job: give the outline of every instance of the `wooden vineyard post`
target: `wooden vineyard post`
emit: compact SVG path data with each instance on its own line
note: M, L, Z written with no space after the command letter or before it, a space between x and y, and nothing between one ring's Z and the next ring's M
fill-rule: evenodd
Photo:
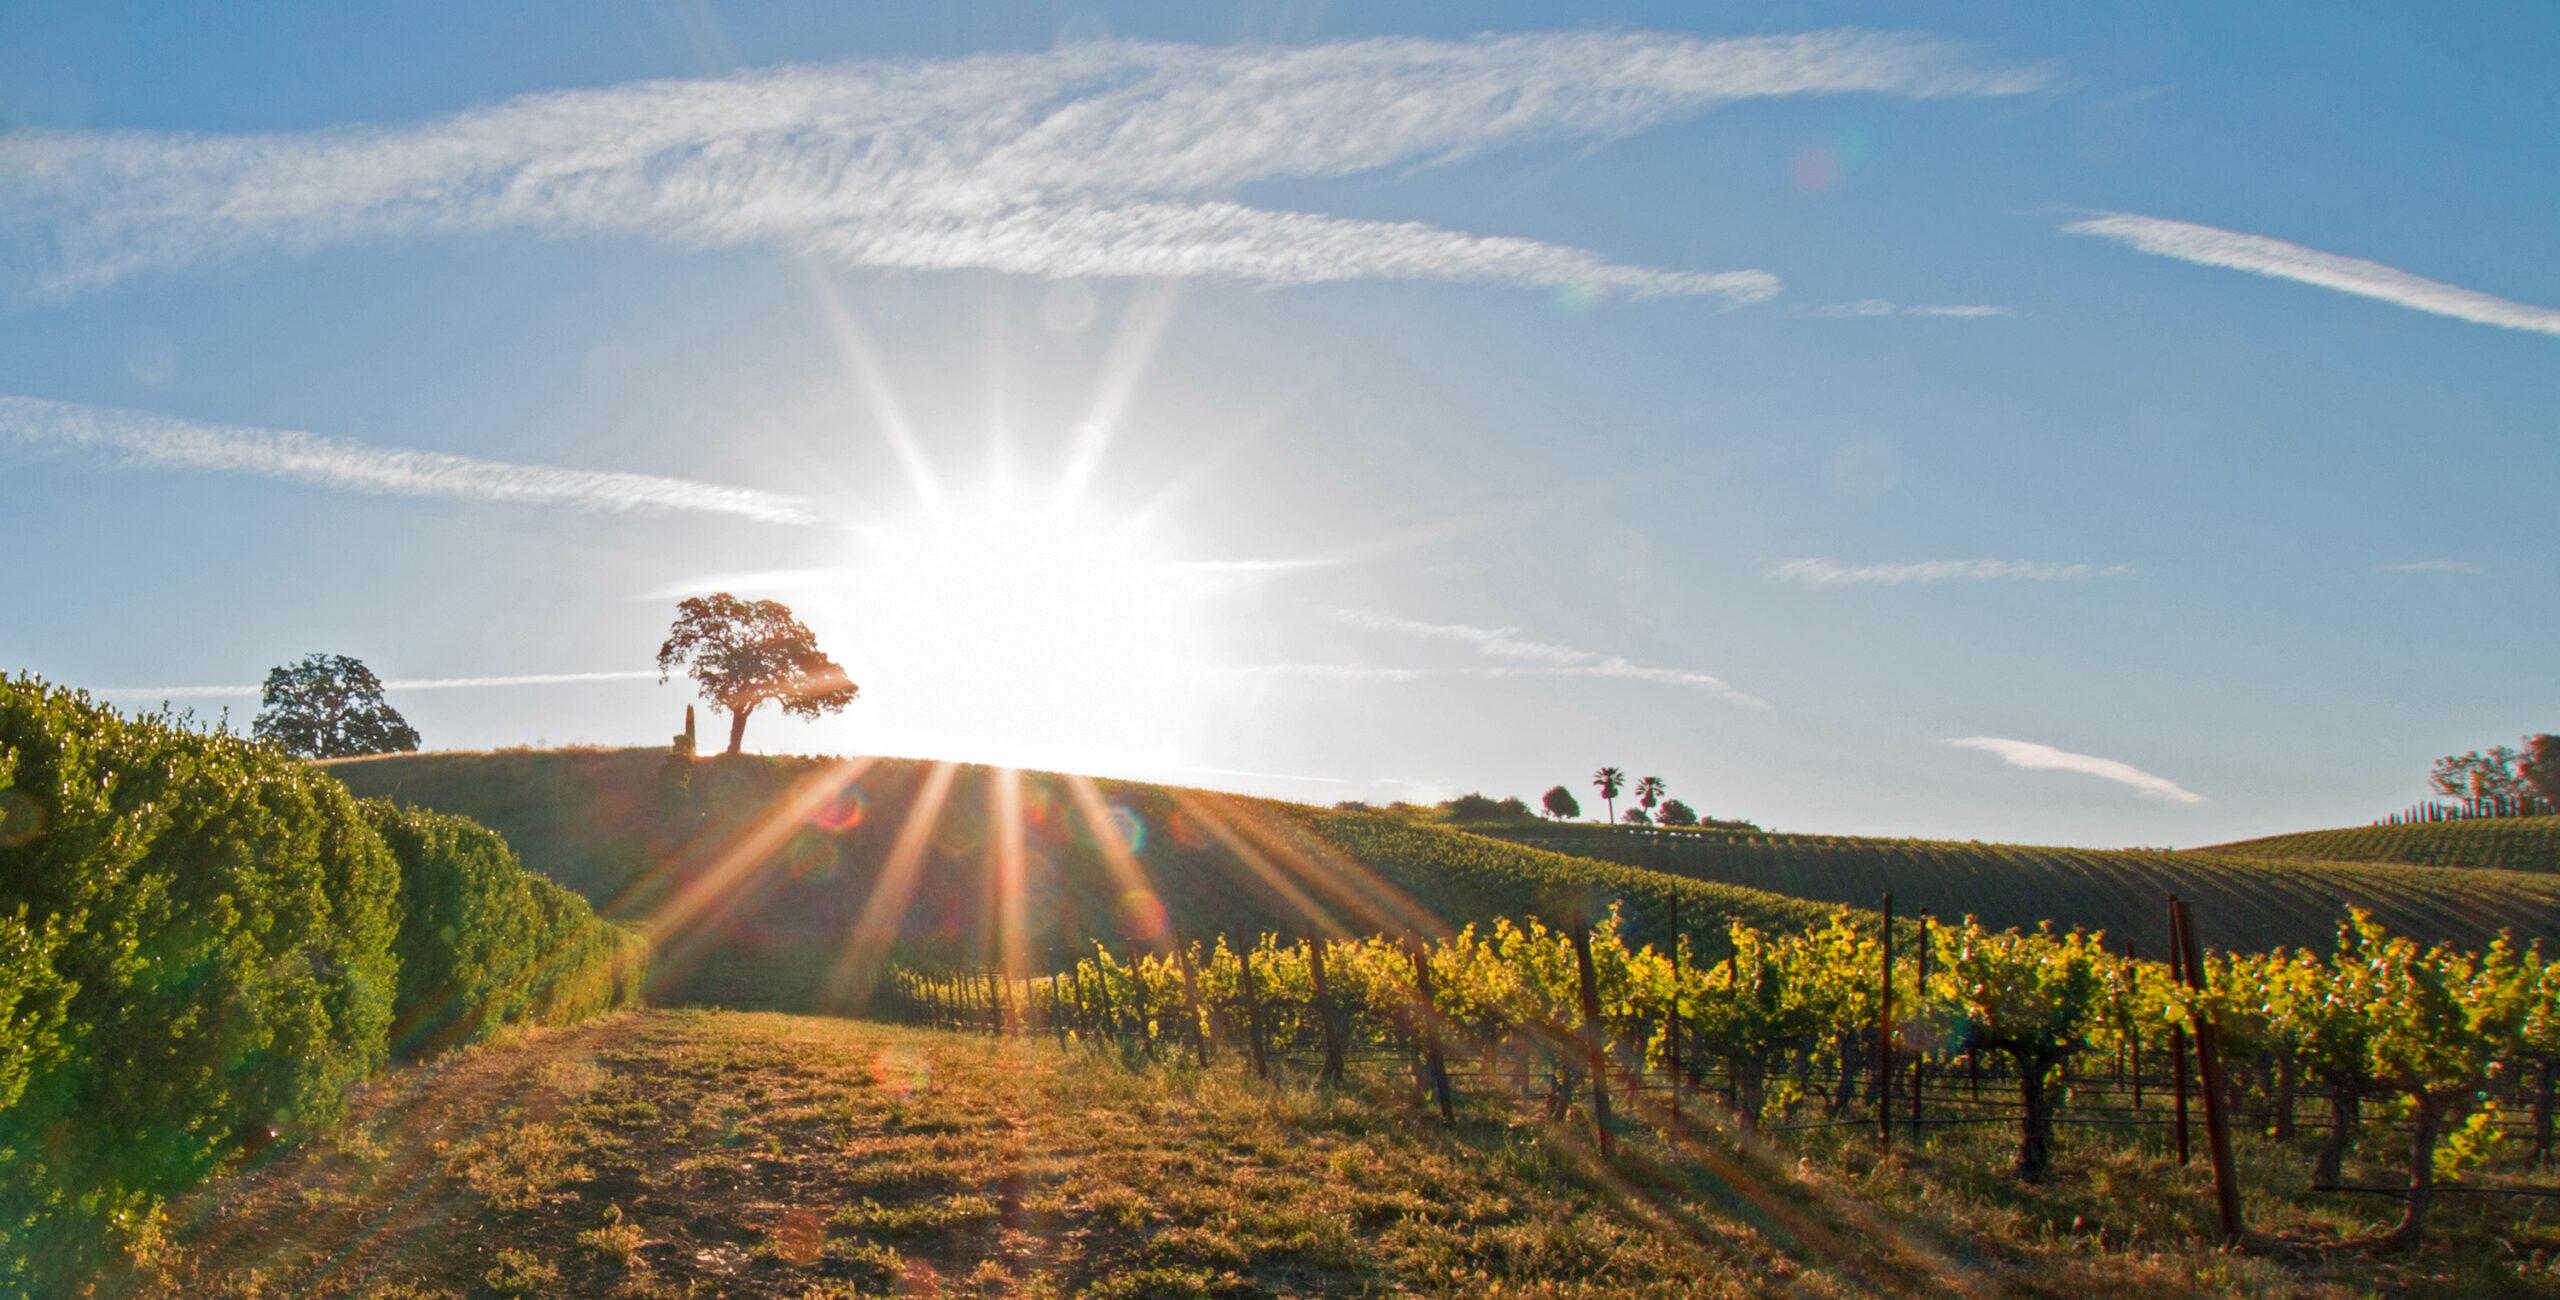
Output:
M1245 1001L1248 1019L1250 1054L1257 1078L1269 1079L1264 1032L1264 1019L1253 969L1253 948L1239 940L1240 990Z
M1912 1139L1916 1144L1922 1138L1924 1113L1924 1075L1926 1052L1915 1052L1911 1080L1910 1118L1913 1128ZM1932 948L1931 940L1933 917L1924 911L1921 915L1921 930L1917 961L1917 983L1915 987L1915 998L1925 999Z
M1409 944L1409 955L1414 968L1418 998L1416 1014L1423 1031L1426 1063L1435 1099L1444 1121L1454 1124L1454 1099L1446 1067L1438 1025L1439 1017L1427 946L1418 939Z
M1309 954L1311 983L1322 1034L1325 1057L1320 1082L1327 1084L1338 1084L1343 1080L1345 1069L1345 1034L1339 1011L1332 996L1325 964L1326 939L1318 938L1309 942Z
M1147 1013L1148 993L1144 976L1143 955L1135 943L1128 945L1126 966L1130 988L1130 997L1125 1018L1126 1032L1137 1040L1138 1047L1151 1060L1155 1058L1157 1045L1150 1033Z
M2244 1219L2226 1112L2228 1101L2219 1061L2217 1025L2200 1004L2206 986L2200 944L2194 932L2189 903L2179 899L2173 903L2178 916L2181 945L2179 960L2185 983L2198 997L2198 1005L2191 1013L2194 1023L2199 1081L2204 1092L2208 1145L2214 1171L2217 1206L2225 1241L2236 1245L2244 1234Z
M1210 1050L1201 1015L1195 965L1188 942L1177 937L1175 945L1182 979L1186 1010L1186 1035L1194 1048L1199 1065L1205 1069L1210 1063Z
M2131 1064L2131 1101L2135 1116L2139 1121L2143 1103L2142 1090L2142 1055L2139 1015L2130 1015L2128 1019L2128 1053ZM2135 947L2131 941L2126 942L2124 956L2130 979L2137 960Z
M1068 1022L1062 1004L1062 987L1064 975L1052 973L1049 983L1049 1011L1053 1027L1060 1049L1064 1050L1068 1043Z
M1882 925L1877 1080L1878 1093L1877 1134L1880 1145L1890 1145L1892 1127L1894 1016L1893 989L1893 896L1888 891L1881 899Z
M2170 1029L2173 1084L2175 1141L2178 1163L2182 1168L2190 1164L2189 1100L2187 1082L2187 1039L2183 1024L2173 1021ZM2170 964L2179 984L2184 984L2183 961L2178 955L2183 949L2179 912L2173 895L2169 903L2170 923L2169 936Z
M1683 1060L1682 1045L1683 1019L1680 1012L1681 990L1681 938L1678 897L1675 893L1670 902L1670 927L1669 944L1671 952L1672 984L1666 1022L1672 1127L1679 1128L1682 1117L1681 1089Z
M990 1028L991 1035L1000 1037L1005 1033L1009 995L1004 985L1000 967L991 967L988 973Z
M1595 965L1591 953L1589 920L1578 911L1572 929L1572 943L1577 961L1583 1022L1581 1036L1593 1093L1595 1129L1603 1157L1614 1157L1614 1140L1610 1127L1611 1118L1607 1085L1604 1041L1601 1036L1600 1015Z

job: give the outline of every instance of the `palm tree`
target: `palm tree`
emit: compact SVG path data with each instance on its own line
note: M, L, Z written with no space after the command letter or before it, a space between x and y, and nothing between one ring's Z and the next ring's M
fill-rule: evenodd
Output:
M1592 782L1599 791L1608 807L1610 824L1615 824L1614 797L1624 788L1625 780L1622 770L1613 766L1604 766L1595 773Z
M1667 788L1660 777L1648 776L1639 779L1632 789L1640 805L1649 816L1667 792Z

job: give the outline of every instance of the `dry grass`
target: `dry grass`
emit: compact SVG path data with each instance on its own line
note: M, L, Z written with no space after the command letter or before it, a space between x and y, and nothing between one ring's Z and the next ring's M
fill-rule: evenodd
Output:
M358 1099L347 1135L209 1186L173 1228L172 1263L137 1288L166 1295L779 1297L1372 1295L1643 1296L1936 1294L2114 1296L2560 1293L2533 1223L2502 1207L2452 1206L2447 1246L2388 1264L2311 1248L2285 1256L2221 1253L2203 1245L2201 1173L2126 1147L2070 1150L2054 1184L2025 1190L2002 1176L1998 1134L1941 1135L1927 1149L1883 1161L1845 1131L1748 1151L1718 1137L1678 1150L1630 1133L1616 1162L1600 1162L1574 1126L1550 1128L1506 1107L1463 1113L1455 1131L1411 1111L1401 1086L1339 1092L1260 1084L1230 1067L1136 1070L1048 1045L780 1015L656 1012L540 1035L387 1076ZM2299 1243L2352 1237L2373 1210L2306 1195L2261 1202L2265 1223ZM2254 1149L2274 1187L2300 1162Z

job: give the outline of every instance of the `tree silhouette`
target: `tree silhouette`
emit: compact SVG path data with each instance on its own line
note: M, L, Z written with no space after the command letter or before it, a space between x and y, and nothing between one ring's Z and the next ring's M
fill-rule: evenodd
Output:
M779 601L743 601L725 592L680 601L679 615L657 657L662 683L677 666L684 666L705 699L731 715L727 755L740 753L747 717L764 702L777 702L786 713L813 719L824 713L840 711L858 696L858 687L818 648L813 634Z
M1572 793L1564 785L1557 785L1546 792L1542 799L1542 807L1550 815L1560 820L1576 818L1581 814L1580 806Z
M2518 765L2518 771L2545 803L2560 811L2560 735L2537 734L2524 738L2525 755Z
M1592 783L1600 792L1609 811L1608 822L1615 823L1617 819L1614 808L1614 798L1624 788L1625 780L1622 770L1613 766L1604 766L1593 775Z
M1649 816L1668 790L1660 777L1646 776L1638 780L1633 788L1636 799Z
M314 652L295 664L271 669L261 689L262 710L252 724L253 735L300 757L325 758L412 751L420 748L420 735L383 698L381 681L356 658Z
M1679 799L1671 799L1664 802L1658 815L1658 820L1661 825L1669 827L1686 827L1695 826L1699 819L1695 811Z

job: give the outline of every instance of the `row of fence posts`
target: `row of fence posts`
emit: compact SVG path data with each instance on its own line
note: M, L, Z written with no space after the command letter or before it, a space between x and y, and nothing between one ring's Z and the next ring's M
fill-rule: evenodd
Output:
M2221 1231L2226 1240L2238 1241L2244 1225L2230 1136L2229 1104L2213 1020L2200 1012L2192 1014L2193 1030L2174 1022L2169 1029L2176 1157L2182 1167L2190 1163L2189 1042L2191 1035ZM1607 1039L1601 1018L1588 915L1576 917L1570 928L1583 1022L1575 1045L1590 1083L1595 1135L1603 1156L1615 1155ZM1427 947L1417 938L1406 942L1417 995L1411 1036L1421 1044L1423 1069L1415 1078L1417 1102L1433 1103L1445 1123L1455 1121L1454 1094L1445 1056ZM1876 1067L1876 1140L1890 1146L1896 1098L1894 898L1882 896ZM1014 1005L1010 983L991 969L982 992L966 974L925 981L920 999L929 1015L967 1026L982 1008L991 1034L1027 1023ZM1310 945L1310 976L1324 1052L1321 1079L1336 1084L1346 1075L1348 1017L1332 996L1321 942ZM1267 1025L1254 966L1255 949L1239 933L1230 937L1239 956L1239 985L1249 1061L1257 1078L1270 1079ZM1085 990L1082 964L1072 964L1069 974L1050 978L1047 1018L1064 1047L1071 1022L1099 1028L1104 1014ZM2188 901L2169 897L2170 966L2181 987L2200 992L2205 986L2201 950ZM1183 1038L1203 1068L1209 1064L1216 1021L1204 1022L1197 974L1188 943L1174 943L1187 1013ZM1675 1129L1681 1125L1687 1062L1682 1017L1673 1014L1667 1026L1670 1111ZM1913 1053L1909 1119L1916 1136L1925 1124L1926 1054ZM1934 918L1923 912L1916 961L1922 987L1929 976ZM2133 1108L2139 1113L2143 1101L2139 1030L2131 1042ZM1671 956L1675 986L1682 972L1677 898L1670 905ZM1978 1099L1979 1058L1970 1061Z

